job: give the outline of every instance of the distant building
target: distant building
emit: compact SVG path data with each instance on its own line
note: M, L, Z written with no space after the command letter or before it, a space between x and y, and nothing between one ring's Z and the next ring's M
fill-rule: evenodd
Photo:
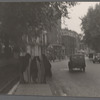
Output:
M73 54L78 51L79 47L79 39L78 34L74 31L69 30L67 29L63 29L62 32L62 37L61 35L62 41L62 45L65 46L65 52L67 56L68 54L68 56L72 54Z
M58 44L59 46L59 44L65 47L65 54L68 55L73 54L78 51L79 47L79 38L78 34L74 31L73 31L66 29L61 29L61 20L59 19L57 24L56 27L51 27L51 32L50 30L47 34L47 41L48 45Z

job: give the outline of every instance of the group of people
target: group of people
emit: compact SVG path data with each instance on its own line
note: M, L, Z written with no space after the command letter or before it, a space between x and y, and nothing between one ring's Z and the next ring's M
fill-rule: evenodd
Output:
M51 65L49 61L45 55L45 54L40 55L42 56L34 56L33 59L29 53L28 52L25 56L21 56L20 59L20 65L21 63L20 72L20 82L23 83L38 83L43 84L41 83L46 83L46 78L48 77L52 77Z

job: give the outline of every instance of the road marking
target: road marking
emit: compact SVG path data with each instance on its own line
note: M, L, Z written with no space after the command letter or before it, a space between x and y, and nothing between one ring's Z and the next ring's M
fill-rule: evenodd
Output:
M61 96L67 96L67 94L66 93L62 93L64 92L60 90L59 93L60 91Z
M62 96L67 96L67 94L63 93Z
M61 90L63 89L59 89L59 92L61 96L66 96L68 95Z

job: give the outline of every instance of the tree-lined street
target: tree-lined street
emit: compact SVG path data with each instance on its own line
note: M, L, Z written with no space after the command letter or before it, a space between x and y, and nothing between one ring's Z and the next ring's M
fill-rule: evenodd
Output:
M52 68L53 76L52 81L49 81L50 86L52 91L54 95L59 96L74 96L89 97L100 97L100 64L94 64L88 59L86 59L86 73L82 72L75 70L75 71L70 73L68 69L68 65L67 64L68 60L60 61L61 62L56 62L52 63Z
M95 7L91 6L92 3L76 2L70 2L66 1L64 2L16 2L11 3L7 2L1 2L0 5L0 60L1 64L0 66L1 70L0 75L0 82L2 82L1 86L1 93L3 93L2 90L6 90L9 86L7 84L14 86L8 81L12 80L13 74L19 78L18 81L22 88L26 83L26 90L21 89L22 93L24 91L29 92L32 84L33 90L36 84L37 91L41 90L43 92L39 87L38 84L41 86L43 85L49 87L49 85L54 96L70 96L93 97L100 97L100 64L94 63L97 61L100 63L100 8L100 4L95 3ZM71 70L70 71L74 68L79 67L84 71L77 70L70 72L69 71L68 64ZM46 87L46 91L44 88L44 95L48 89ZM86 72L85 69L85 62L86 60ZM33 96L36 91L32 92ZM91 58L93 62L89 60ZM84 6L82 9L82 4ZM82 10L81 12L78 10ZM70 63L69 61L70 56ZM6 67L5 62L7 65ZM84 59L85 55L85 61ZM11 61L8 60L11 59Z

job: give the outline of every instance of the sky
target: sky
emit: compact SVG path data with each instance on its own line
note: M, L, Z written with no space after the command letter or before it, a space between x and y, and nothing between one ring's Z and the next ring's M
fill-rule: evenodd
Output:
M96 4L99 3L100 3L100 2L82 2L78 2L78 4L70 9L69 12L70 12L69 17L70 15L70 19L63 19L62 22L66 23L64 24L66 25L62 24L62 28L66 28L66 27L71 30L75 31L79 34L80 34L84 33L81 31L81 25L80 27L81 22L80 18L83 17L85 16L83 15L86 15L88 11L88 9L90 6L95 7Z

